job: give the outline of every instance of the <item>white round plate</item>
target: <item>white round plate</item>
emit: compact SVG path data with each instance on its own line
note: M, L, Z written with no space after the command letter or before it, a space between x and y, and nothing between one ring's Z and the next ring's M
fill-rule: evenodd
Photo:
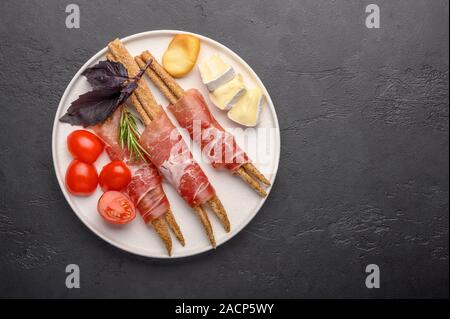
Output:
M59 122L59 118L64 114L72 101L91 88L81 73L87 68L104 59L107 51L106 46L85 63L70 82L63 95L57 110L53 127L52 146L54 166L59 184L66 199L76 214L89 229L112 245L134 254L157 258L168 258L165 248L153 230L145 224L139 216L128 225L118 227L105 222L96 211L97 201L102 192L98 188L95 193L88 197L77 197L68 193L64 185L65 172L71 160L66 145L66 138L69 133L80 128ZM280 152L280 137L278 121L272 101L262 82L248 64L243 61L238 55L223 45L206 37L195 34L201 41L201 48L198 63L214 53L218 53L242 75L248 87L259 86L265 94L265 99L261 113L259 128L255 134L258 138L255 146L245 150L252 159L256 159L255 164L273 183L278 167ZM231 231L227 234L213 214L209 214L218 246L230 239L243 229L257 213L267 198L260 197L237 177L221 170L215 170L207 163L200 163L216 190L227 211L231 225ZM164 183L164 188L171 204L172 209L186 239L186 246L182 247L173 236L174 248L172 258L190 256L207 251L212 248L200 223L190 207L180 198L171 186ZM136 56L148 48L159 62L173 35L189 32L166 30L160 30L141 33L121 39L131 54ZM200 78L197 65L188 76L178 80L183 88L198 88L208 100L208 93ZM222 112L210 103L210 110L224 127L232 129L240 126L226 118L226 112ZM146 78L152 92L159 103L165 107L169 103ZM102 154L95 164L99 172L108 161L107 154ZM241 147L249 135L243 130L234 134ZM256 157L261 149L265 149L270 142L268 155ZM193 146L193 155L199 160L200 150ZM262 133L264 138L259 138Z

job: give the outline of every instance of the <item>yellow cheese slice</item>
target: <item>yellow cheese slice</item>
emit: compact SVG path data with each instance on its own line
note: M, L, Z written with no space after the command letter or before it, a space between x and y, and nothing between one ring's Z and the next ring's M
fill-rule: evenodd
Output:
M199 54L200 48L200 40L196 37L192 35L186 34L179 34L174 36L162 58L163 66L169 74L174 77L178 78L182 77L186 75L191 71L195 64Z

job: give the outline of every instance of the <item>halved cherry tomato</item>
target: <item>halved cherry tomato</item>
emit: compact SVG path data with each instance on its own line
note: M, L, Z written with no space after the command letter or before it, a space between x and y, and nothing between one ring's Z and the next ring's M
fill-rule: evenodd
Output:
M125 224L129 222L135 218L136 214L134 206L130 199L122 193L117 191L106 191L100 198L98 202L98 211L103 218L109 222L116 224Z
M92 164L85 163L78 160L73 160L67 169L65 177L65 181L66 187L70 193L74 195L83 196L87 196L93 193L96 188L98 183L98 179L97 172L95 168Z
M131 173L128 167L123 161L115 160L103 167L99 176L99 184L103 191L116 190L118 191L121 190L127 186L131 180Z
M103 142L94 134L86 130L76 130L67 136L67 141L68 149L74 158L86 163L91 163L95 162L103 150Z

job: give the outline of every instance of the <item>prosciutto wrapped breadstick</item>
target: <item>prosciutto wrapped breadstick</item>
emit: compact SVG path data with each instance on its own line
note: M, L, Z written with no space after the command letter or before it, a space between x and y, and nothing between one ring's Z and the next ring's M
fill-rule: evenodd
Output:
M127 187L126 191L132 201L144 220L148 224L152 224L156 231L163 241L170 255L172 244L171 238L167 226L171 229L183 247L185 244L184 237L172 213L169 202L161 185L161 178L156 168L152 165L144 165L136 171Z
M151 163L136 162L130 159L130 153L119 144L119 131L120 119L123 107L121 105L104 123L95 125L92 129L104 142L106 151L111 160L118 160L127 161L129 165L140 166L133 176L125 191L133 202L136 208L146 223L153 226L158 235L162 240L167 250L169 255L171 255L172 249L172 241L169 232L169 227L183 246L185 245L184 237L173 215L168 201L161 184L161 179L155 166Z
M225 210L208 179L198 164L193 158L187 146L184 142L179 132L168 118L161 106L157 104L146 83L142 80L138 82L138 86L130 98L133 105L141 116L146 127L141 136L141 144L147 152L150 159L167 181L171 183L180 195L193 209L199 217L213 247L216 246L215 238L208 217L204 212L203 206L208 204L221 221L226 231L230 231L230 224ZM107 58L122 63L128 71L129 76L135 76L139 71L139 67L123 45L119 40L115 40L108 44L110 53Z
M259 184L270 185L270 181L252 164L246 153L238 146L233 136L224 130L222 126L217 122L208 109L206 101L198 90L192 89L185 91L176 82L155 59L147 50L135 59L140 67L144 66L148 60L152 60L152 63L146 71L146 73L152 81L170 102L169 109L182 127L188 130L192 139L197 142L200 140L200 145L203 151L208 147L208 151L211 147L211 143L219 143L218 147L213 149L220 150L211 157L211 152L205 152L214 168L224 167L241 178L261 196L264 197L268 194ZM194 127L196 122L201 131L201 138L194 137L195 129Z

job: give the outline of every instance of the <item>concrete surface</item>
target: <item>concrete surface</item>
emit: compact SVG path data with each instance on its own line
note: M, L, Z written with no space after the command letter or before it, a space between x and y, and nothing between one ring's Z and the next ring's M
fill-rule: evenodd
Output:
M298 1L144 1L9 1L2 1L0 15L0 297L362 297L448 297L449 131L448 63L449 59L449 4L446 0L424 1ZM250 225L232 240L216 251L192 258L174 261L159 261L137 257L114 248L89 231L78 219L63 198L54 174L50 147L53 117L65 87L81 65L111 39L153 29L181 29L199 33L220 41L241 55L255 70L266 85L276 106L282 130L282 154L278 177L270 198ZM65 288L65 265L75 263L81 266L81 290ZM372 262L380 266L382 288L369 290L365 286L365 266ZM365 25L365 5L374 2L381 8L381 29L368 29ZM81 11L81 29L65 28L65 6L73 2L79 4Z

